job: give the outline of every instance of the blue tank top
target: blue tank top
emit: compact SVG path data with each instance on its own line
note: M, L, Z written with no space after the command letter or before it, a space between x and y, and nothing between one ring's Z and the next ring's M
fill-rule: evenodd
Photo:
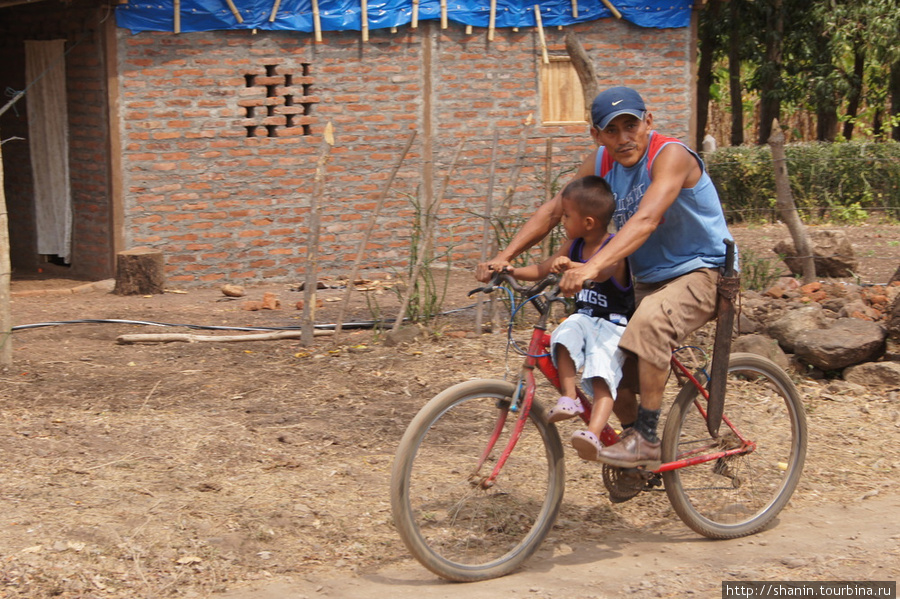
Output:
M598 151L595 169L597 175L605 178L611 187L616 199L616 208L612 221L619 230L636 211L651 181L651 172L653 161L660 150L668 144L675 143L685 147L699 163L702 174L695 187L682 189L656 229L642 245L629 258L635 280L642 283L654 283L667 280L701 268L719 268L724 266L726 249L722 239L731 238L717 192L699 155L678 140L651 131L647 152L638 163L631 167L625 167L611 159L602 146Z

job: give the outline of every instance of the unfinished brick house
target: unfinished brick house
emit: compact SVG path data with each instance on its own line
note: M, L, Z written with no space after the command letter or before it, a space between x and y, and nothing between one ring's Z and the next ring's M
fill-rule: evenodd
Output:
M643 91L661 131L691 140L695 32L691 0L613 2L621 19L603 1L505 4L367 3L352 8L336 3L222 1L215 11L195 0L124 1L114 7L98 0L0 0L0 82L6 93L0 125L14 275L41 271L94 280L113 276L117 252L142 245L164 251L169 285L187 287L225 282L296 281L305 271L316 164L328 154L320 192L320 270L335 276L353 259L389 176L397 169L361 266L386 271L408 262L426 207L436 206L435 255L455 266L472 266L480 256L488 195L496 215L511 186L515 191L507 222L527 213L546 196L546 180L566 175L590 148L579 83L565 51L564 34L574 29L595 66L600 87L625 83ZM335 138L329 152L323 135L330 123Z

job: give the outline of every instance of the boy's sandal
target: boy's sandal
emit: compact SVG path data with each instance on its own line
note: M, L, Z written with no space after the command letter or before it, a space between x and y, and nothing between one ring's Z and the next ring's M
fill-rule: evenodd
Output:
M579 401L567 396L561 396L557 403L548 413L548 422L553 423L572 418L584 412L584 409Z
M597 461L600 450L602 446L598 438L592 432L585 430L574 432L571 438L571 443L578 453L579 457L585 460L593 461Z

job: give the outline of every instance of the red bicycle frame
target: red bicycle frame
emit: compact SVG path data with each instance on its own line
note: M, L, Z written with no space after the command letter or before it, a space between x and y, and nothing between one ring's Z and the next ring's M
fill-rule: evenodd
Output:
M492 434L475 470L475 477L487 459L500 437L510 410L518 413L517 421L509 439L490 475L477 482L483 488L491 488L519 439L529 416L536 388L534 373L536 367L558 391L560 387L559 375L549 353L550 337L542 323L534 327L528 351L525 357L518 386L511 402L503 406ZM755 450L756 444L743 437L726 416L723 421L741 442L739 447L725 450L717 448L718 440L682 454L677 460L662 464L654 473L664 472L732 456L749 453ZM672 368L687 379L687 384L693 385L704 399L708 400L709 396L707 389L672 353L671 362ZM601 432L600 440L606 447L619 441L618 434L608 423ZM578 388L577 395L584 409L580 416L586 424L590 421L592 404ZM695 399L694 404L705 419L707 414L699 399Z

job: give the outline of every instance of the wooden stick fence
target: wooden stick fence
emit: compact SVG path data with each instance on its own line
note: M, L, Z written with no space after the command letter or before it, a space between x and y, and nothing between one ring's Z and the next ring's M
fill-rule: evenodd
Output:
M301 329L303 333L301 337L302 342L307 345L312 344L314 338L316 289L318 281L318 251L320 227L320 218L319 207L321 198L324 193L324 185L325 167L328 161L334 141L332 123L328 121L323 136L323 140L314 178L310 207L310 219L307 258L307 268L304 287L304 303Z
M481 252L481 263L485 262L488 258L489 251L496 253L492 223L493 199L496 157L499 140L499 131L496 126L494 127L489 166L487 197L483 222L483 234ZM476 309L475 332L479 334L483 333L483 306L485 298L482 294L477 297ZM493 295L490 300L493 306Z
M442 202L449 184L450 177L455 168L462 150L465 140L461 140L458 146L452 162L447 172L439 196L426 208L426 224L423 237L421 241L420 250L417 255L416 261L409 278L406 290L404 292L396 320L393 325L392 330L397 331L403 322L406 311L425 258L431 251L435 226L438 220L436 211Z
M335 337L341 333L345 314L359 269L360 264L382 208L396 175L405 159L415 139L417 132L413 131L410 135L397 163L390 174L378 198L375 209L371 215L363 238L360 242L355 260L353 264L337 319L335 330Z
M10 300L10 289L11 269L8 218L4 187L4 180L2 156L2 144L0 144L0 367L7 368L12 366L12 338Z

